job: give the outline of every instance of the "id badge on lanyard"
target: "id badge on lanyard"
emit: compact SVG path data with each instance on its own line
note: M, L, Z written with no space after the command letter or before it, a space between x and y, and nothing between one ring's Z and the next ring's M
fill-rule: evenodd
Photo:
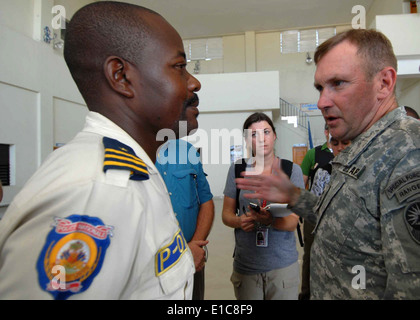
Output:
M256 246L259 247L267 247L268 245L268 228L266 227L258 227L256 231Z
M268 227L264 226L260 225L262 226L257 226L256 231L256 246L259 247L268 247ZM262 205L261 207L264 208L266 207L267 200L263 200Z

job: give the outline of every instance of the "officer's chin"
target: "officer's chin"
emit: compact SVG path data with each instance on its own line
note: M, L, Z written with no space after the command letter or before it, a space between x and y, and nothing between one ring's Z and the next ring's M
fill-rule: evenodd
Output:
M187 136L193 135L193 134L197 132L198 128L198 123L196 119L192 121L188 121L187 128ZM183 137L178 137L181 138Z
M198 113L196 114L190 115L187 119L187 136L192 135L197 132L198 126L198 122L197 117L198 119Z
M197 127L189 131L188 134L189 136L195 134L197 132L198 128L198 125Z

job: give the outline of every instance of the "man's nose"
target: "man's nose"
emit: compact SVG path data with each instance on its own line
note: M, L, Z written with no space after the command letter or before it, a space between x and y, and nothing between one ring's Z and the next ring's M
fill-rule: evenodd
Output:
M331 107L333 104L331 99L331 95L326 88L320 92L320 97L319 97L317 105L318 107L321 111L326 108Z
M198 79L193 76L194 75L189 74L188 85L188 89L193 92L196 92L200 90L201 88L201 84Z

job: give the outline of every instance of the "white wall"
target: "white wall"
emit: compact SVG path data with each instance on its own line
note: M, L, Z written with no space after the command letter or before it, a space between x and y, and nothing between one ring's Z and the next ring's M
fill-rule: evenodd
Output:
M420 37L418 31L420 28L420 14L396 14L394 15L385 15L376 17L376 26L377 30L382 32L391 40L396 56L420 55Z
M275 150L277 155L281 158L287 159L293 162L293 146L297 144L304 144L308 145L308 134L306 129L300 127L296 128L292 125L287 123L287 121L281 119L280 110L273 110L273 123L276 129L277 136L277 140L275 144Z
M202 83L201 89L198 93L200 98L200 112L224 112L229 111L279 109L279 73L276 71L268 71L266 72L232 73L216 74L204 74L195 76Z
M400 89L398 93L398 101L400 105L404 105L409 106L415 110L420 114L420 78L414 78L412 79L404 79L404 81L400 81Z
M247 117L253 113L253 111L235 111L220 113L202 113L199 117L199 129L207 133L209 144L205 141L200 141L199 137L203 137L202 133L198 138L198 134L192 135L187 139L198 148L202 148L202 153L203 169L208 175L208 180L212 192L215 197L222 197L228 170L230 166L230 146L239 142L234 140L235 133L242 134L242 126ZM268 116L272 116L271 111L264 111ZM208 150L204 147L208 145Z
M246 148L241 138L243 123L248 116L257 110L266 113L273 121L277 134L277 140L275 146L276 154L282 158L293 160L293 144L307 144L307 130L300 128L296 128L281 119L279 107L279 71L274 71L258 72L196 75L202 86L202 90L198 93L200 100L199 132L187 139L198 148L202 149L201 153L204 170L208 175L208 179L214 196L222 198L227 174L230 164L230 146L240 144ZM324 143L323 131L314 136L314 142ZM315 126L323 126L323 117L313 117ZM316 119L321 119L322 123L318 124Z
M67 143L69 141L74 137L76 133L83 129L85 121L85 118L88 112L86 105L78 103L74 101L68 101L54 96L53 101L53 140L54 146Z
M42 29L47 26L52 30L51 23L53 16L51 12L53 5L64 4L67 10L67 19L71 17L77 9L91 1L85 0L71 0L71 2L63 0L13 0L15 1L0 1L0 67L2 71L0 75L0 143L11 144L12 148L14 168L13 173L13 181L11 186L4 186L4 198L0 205L0 218L7 206L44 159L52 152L56 143L66 143L82 128L87 108L65 64L61 51L54 50L52 45L39 40L43 37Z
M247 148L243 141L238 142L237 136L242 134L242 126L247 117L255 111L245 110L239 111L233 110L220 113L200 113L199 120L199 129L201 132L188 137L188 141L201 150L202 159L204 171L208 174L208 179L212 192L215 197L222 197L228 171L230 164L230 145L242 144L244 149ZM271 118L276 129L277 137L275 145L276 154L282 158L286 159L293 160L293 144L307 144L307 130L300 128L296 128L281 119L280 113L277 108L272 110L258 110L265 113ZM322 131L314 136L314 143L320 144L324 142L325 138ZM320 127L324 124L322 117L318 117L312 121L321 121ZM203 137L209 139L203 141Z
M375 0L370 7L366 15L366 24L368 28L375 28L375 19L377 15L401 14L404 13L407 8L405 4L409 4L407 0Z
M13 0L15 1L2 0L0 4L0 24L9 28L21 34L23 34L31 38L33 34L34 12L34 0Z
M200 114L199 121L199 128L205 132L209 138L209 146L211 153L206 150L205 145L207 145L198 139L204 135L194 134L187 139L198 148L202 148L201 152L204 170L208 175L208 179L212 192L215 197L222 197L228 171L230 164L230 146L236 144L238 140L233 140L236 132L242 133L242 126L247 117L251 115L253 111L244 110L246 111L238 111L226 112L222 114L218 113L206 113ZM277 139L275 145L276 154L282 158L292 160L293 158L292 149L294 144L307 143L307 131L300 129L296 129L285 121L280 119L278 110L259 110L272 118L277 134ZM240 141L244 148L246 148L244 141ZM220 136L219 133L225 133Z
M420 14L396 14L392 15L377 16L375 20L377 29L385 34L390 40L392 44L398 60L397 98L400 105L407 105L413 108L420 114L420 37L418 33L420 29Z
M18 192L29 176L36 170L38 162L37 160L38 150L39 125L37 120L39 112L39 93L26 88L19 87L9 84L0 81L0 103L1 107L0 118L0 143L7 144L14 146L11 150L12 156L16 161L11 173L11 178L13 186L3 186L4 192L3 204L7 204L11 201L13 196Z
M61 55L46 43L35 41L26 34L15 31L1 24L0 31L0 88L0 143L15 145L16 173L14 186L4 186L4 196L1 207L8 205L13 198L47 155L51 153L56 142L67 142L80 128L80 119L87 110ZM0 208L0 217L5 209Z
M268 33L261 33L256 35L257 43L257 71L275 70L279 70L279 82L281 98L293 104L308 103L312 103L317 101L318 95L313 85L314 81L315 65L313 62L309 66L306 62L306 53L284 54L280 54L280 32L272 32Z
M279 110L279 76L277 70L268 72L260 72L213 74L196 75L197 79L201 82L202 88L198 93L200 100L199 132L187 138L194 146L201 149L203 167L208 176L208 180L214 197L222 197L227 174L230 164L230 146L239 144L246 148L242 136L242 126L247 117L257 110L265 113L272 118L272 110Z

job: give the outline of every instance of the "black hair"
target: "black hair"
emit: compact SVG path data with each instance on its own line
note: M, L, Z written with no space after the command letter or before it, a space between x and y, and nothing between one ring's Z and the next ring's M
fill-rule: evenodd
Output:
M91 96L95 97L101 93L97 91L99 82L104 79L103 70L103 65L108 56L117 56L133 64L140 62L142 49L144 48L151 33L151 29L143 18L145 13L159 15L158 13L146 8L131 4L111 1L91 3L81 8L75 14L67 25L64 52L64 57L71 74L85 100Z

